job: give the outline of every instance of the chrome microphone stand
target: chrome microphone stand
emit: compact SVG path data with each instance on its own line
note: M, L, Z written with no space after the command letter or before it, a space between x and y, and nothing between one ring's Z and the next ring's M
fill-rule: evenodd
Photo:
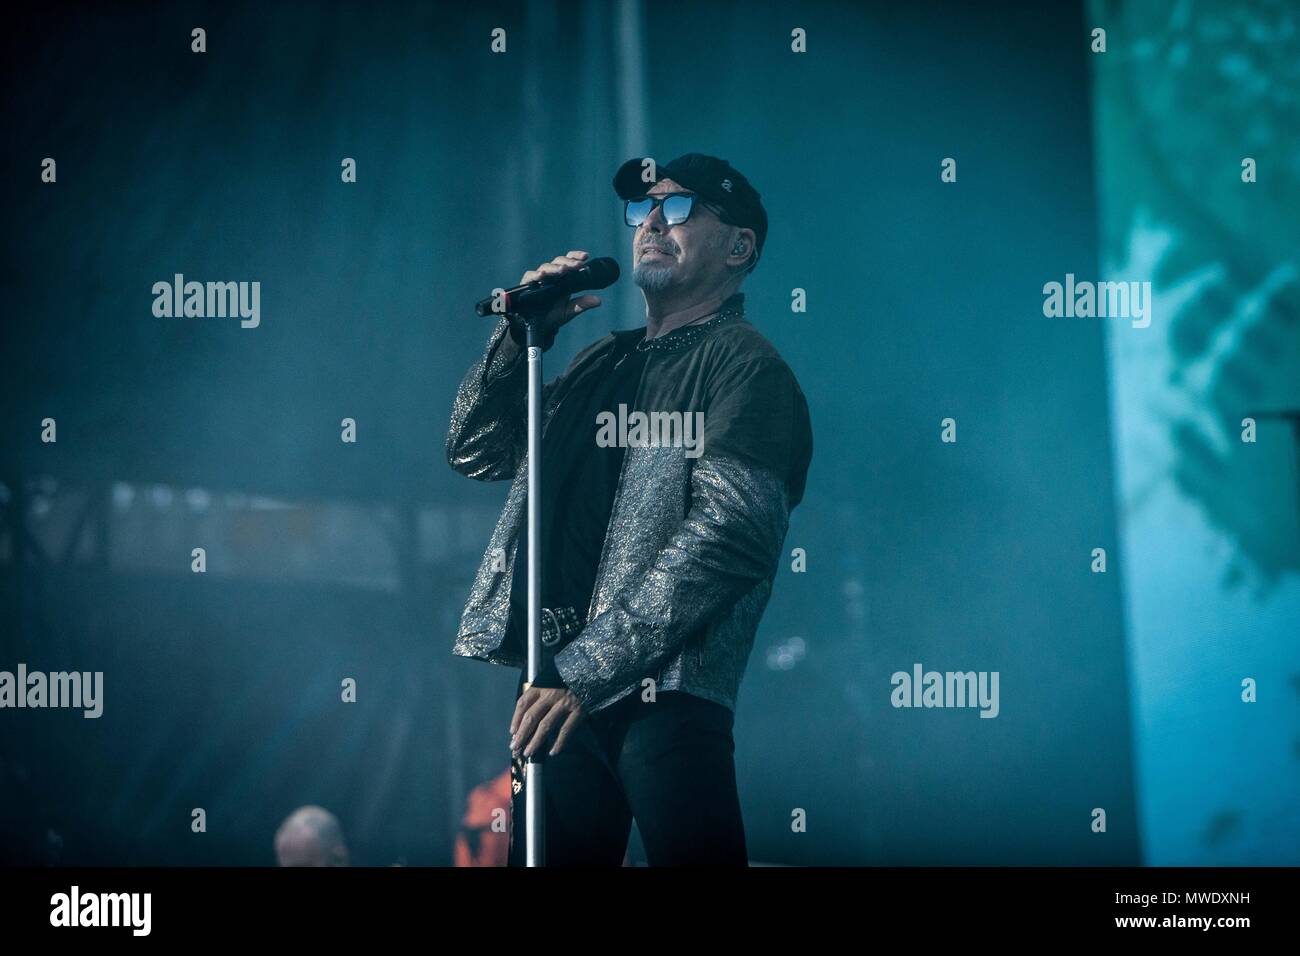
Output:
M541 508L542 420L544 412L542 400L542 339L539 328L542 316L522 316L526 330L528 382L527 449L528 552L527 557L527 680L530 684L538 678L542 661L541 622ZM545 866L545 802L544 767L540 751L526 759L524 771L525 801L525 860L528 867Z

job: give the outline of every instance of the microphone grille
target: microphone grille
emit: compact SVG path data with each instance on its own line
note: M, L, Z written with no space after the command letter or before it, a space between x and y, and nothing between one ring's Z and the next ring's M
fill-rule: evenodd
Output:
M616 259L608 257L602 257L590 261L585 268L590 278L591 284L588 288L597 289L603 289L617 281L620 276L620 268Z

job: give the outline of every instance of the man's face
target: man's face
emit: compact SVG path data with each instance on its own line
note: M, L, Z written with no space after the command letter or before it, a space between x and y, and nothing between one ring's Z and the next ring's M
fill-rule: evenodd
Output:
M725 260L731 228L720 221L714 210L704 207L698 199L686 222L673 225L666 224L661 206L656 207L643 223L636 228L633 238L633 279L646 292L703 288L720 280L726 272ZM653 196L690 191L669 179L657 181L646 195Z

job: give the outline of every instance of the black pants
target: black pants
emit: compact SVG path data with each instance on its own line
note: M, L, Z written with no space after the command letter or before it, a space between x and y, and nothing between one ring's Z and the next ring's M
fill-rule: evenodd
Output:
M651 865L747 865L747 853L734 769L733 712L719 704L677 691L660 692L654 702L642 702L639 691L602 710L588 715L572 733L560 754L544 757L546 812L545 861L548 866L617 866L622 865L634 817ZM525 865L524 789L513 795L509 866Z

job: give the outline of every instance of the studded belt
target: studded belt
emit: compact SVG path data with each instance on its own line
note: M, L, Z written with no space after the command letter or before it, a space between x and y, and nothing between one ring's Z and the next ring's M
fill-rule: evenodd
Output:
M547 647L554 647L576 635L584 625L583 617L573 608L542 608L541 643Z

